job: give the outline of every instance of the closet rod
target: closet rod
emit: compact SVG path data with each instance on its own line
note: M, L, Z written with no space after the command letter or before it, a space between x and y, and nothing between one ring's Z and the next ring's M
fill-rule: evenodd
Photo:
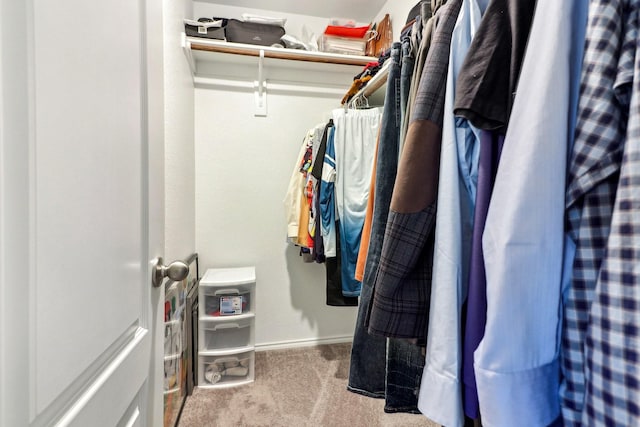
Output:
M306 84L300 84L292 82L267 81L267 90L270 92L295 92L313 94L343 95L344 91L344 86L313 86ZM194 85L202 87L217 87L243 89L255 91L254 83L250 81L215 78L210 77L194 76Z

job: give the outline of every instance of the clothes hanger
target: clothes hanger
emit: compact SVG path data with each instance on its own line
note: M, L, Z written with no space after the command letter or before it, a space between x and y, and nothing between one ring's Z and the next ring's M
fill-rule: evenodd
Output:
M370 108L369 101L367 96L363 94L359 94L355 96L354 96L350 102L346 104L345 105L345 110L346 112L347 108L361 109L365 109Z

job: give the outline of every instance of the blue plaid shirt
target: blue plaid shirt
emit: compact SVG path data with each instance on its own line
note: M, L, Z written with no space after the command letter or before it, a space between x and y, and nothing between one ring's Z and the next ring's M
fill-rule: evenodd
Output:
M612 29L622 22L622 47L617 67L616 91L621 104L630 103L625 145L606 252L602 263L590 309L585 341L585 394L581 425L596 426L640 426L640 188L640 53L638 49L638 12L640 8L640 1L634 0L605 2L598 8L603 14L594 18L604 22L599 29L612 38ZM593 3L599 5L601 0Z
M565 265L570 266L565 272L563 292L563 322L561 355L563 379L560 392L564 426L581 426L584 408L585 386L585 335L589 326L590 311L601 265L607 246L624 145L629 106L630 82L632 77L637 25L633 23L637 16L626 9L628 1L611 1L593 0L590 6L580 91L580 98L573 151L570 158L566 201L567 243L565 251Z

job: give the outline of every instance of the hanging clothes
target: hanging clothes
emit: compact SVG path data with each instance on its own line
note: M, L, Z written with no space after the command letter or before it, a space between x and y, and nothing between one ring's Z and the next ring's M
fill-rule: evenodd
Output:
M380 255L394 182L397 170L399 137L400 131L402 108L399 92L402 85L402 52L401 44L396 42L391 47L389 59L386 94L376 160L376 175L372 180L374 190L368 201L373 202L368 249L366 255L361 296L361 303L354 334L354 348L366 348L368 352L353 351L351 361L350 389L356 390L371 389L371 381L378 381L384 393L386 412L406 412L417 413L417 396L424 359L420 348L407 342L369 335L366 328L367 318L376 272L377 263ZM384 366L369 363L374 358L382 358L387 361ZM372 371L372 366L385 369L379 372ZM361 379L366 375L368 379Z
M420 78L431 38L432 18L432 10L436 10L445 2L441 0L432 0L430 1L422 1L419 5L420 14L415 17L411 30L402 37L402 45L399 82L399 87L393 86L394 92L390 92L388 85L386 99L397 98L398 90L400 94L400 133L397 146L397 157L399 157L410 117L410 109ZM369 242L369 236L365 236L367 241L363 240L366 246L359 256L360 267L356 273L360 280L363 280ZM370 198L365 224L373 222L373 207L374 196ZM392 186L394 184L397 171L394 169ZM384 206L385 212L384 217L388 216L388 206ZM372 177L372 185L375 185L375 172ZM410 17L413 11L419 8L415 7L410 13ZM391 156L392 152L388 151L387 156ZM393 114L397 116L399 112Z
M412 112L412 116L394 187L381 255L377 269L374 298L370 310L368 329L371 334L416 340L424 346L426 339L431 277L431 263L433 250L432 235L435 213L441 132L444 102L444 92L452 32L463 0L450 0L434 14L433 39L422 39L430 45Z
M416 56L419 46L412 45L412 34L418 31L422 32L422 21L421 16L417 15L417 20L414 24L410 32L404 35L401 39L401 53L400 80L399 89L400 97L399 102L400 106L399 119L399 141L404 137L405 122L408 118L407 112L409 108L408 105L410 93L412 77L414 72ZM398 155L400 154L400 142L398 144ZM431 16L429 7L429 16ZM414 43L417 40L413 39Z
M287 222L287 239L290 243L297 244L300 226L301 211L303 200L303 194L302 190L304 186L305 178L300 172L300 165L304 162L304 158L312 137L312 133L308 132L304 138L293 168L284 201L285 214Z
M487 318L484 336L475 353L475 371L482 422L488 426L509 426L521 424L524 419L529 426L548 426L560 415L558 393L559 381L558 338L560 306L560 279L562 271L564 191L568 138L572 134L571 109L578 95L572 82L579 78L580 49L575 49L572 42L573 34L584 30L584 1L538 0L498 170L483 237L483 244L487 283Z
M357 259L355 274L355 279L362 282L364 278L365 265L370 242L371 226L372 228L375 193L375 188L377 168L379 142L380 136L379 132L374 155L374 164L369 189L369 198L368 198L364 224L363 227L362 236Z
M401 213L408 207L428 210L426 218L433 217L433 207L421 190L425 187L418 184L408 189L396 181L389 203L389 188L379 202L386 199L386 204L381 205L389 215L386 224L382 215L378 221L377 233L372 229L370 250L368 254L363 289L363 298L356 327L350 373L350 387L359 384L385 386L385 411L391 412L394 407L407 411L417 412L417 394L420 384L424 361L419 347L401 339L388 339L386 371L376 376L371 375L380 372L379 358L385 355L384 348L378 343L384 343L385 332L379 335L368 335L362 328L363 314L367 314L365 298L372 298L371 290L377 288L384 261L376 262L376 258L381 256L379 243L383 242L382 254L388 239L395 198L399 187L404 197L400 197ZM434 187L436 182L438 157L433 155L439 143L439 130L442 114L442 103L432 106L430 100L444 99L444 92L439 90L446 75L446 64L450 36L461 2L453 0L439 9L433 19L444 26L434 25L436 34L432 48L437 53L432 55L431 48L423 73L424 78L416 98L415 121L410 127L413 142L404 147L398 178L433 176ZM402 309L407 307L392 306L393 314L413 316L413 313L406 314ZM389 90L398 89L394 85L387 88L387 101L395 101L395 93L389 94ZM435 168L425 168L424 158L435 161ZM371 317L368 324L369 331L376 333L374 326L375 319ZM376 184L376 207L374 213L378 211L378 178ZM409 328L414 328L413 317L407 317ZM422 42L431 45L431 38L424 38ZM415 277L423 280L418 283L424 284L425 274ZM374 317L374 307L369 302L368 307ZM392 327L402 326L402 322L395 322ZM413 228L407 227L402 232L410 232ZM384 330L390 323L382 323ZM426 319L424 311L418 313Z
M321 124L307 131L294 166L284 200L287 223L287 240L291 243L298 245L304 248L313 248L313 242L315 230L315 209L313 205L313 189L315 185L315 179L311 173L311 169L321 141L325 125Z
M463 382L462 398L465 416L475 420L480 418L479 405L473 364L474 360L473 355L484 334L486 318L486 278L484 264L484 255L482 247L482 237L483 233L501 153L504 143L504 137L501 133L484 130L480 130L480 149L477 188L473 223L467 299L460 317L464 320L462 342L462 361L460 377Z
M335 242L334 247L335 253L331 256L327 256L325 249L325 244L322 234L322 212L321 199L325 200L324 204L334 214L335 208L332 200L333 194L333 183L335 176L335 167L328 165L328 174L324 176L324 168L325 162L334 165L333 130L333 120L329 120L324 129L321 141L315 158L313 167L311 172L316 180L314 199L316 216L316 232L314 242L314 253L316 262L324 263L326 272L326 304L330 306L358 306L358 297L345 297L342 293L342 287L339 236L335 231L339 226L332 227ZM325 191L329 189L329 194L323 196L321 192L323 176L325 177ZM329 156L327 159L327 147L330 141Z
M415 102L415 98L419 88L425 62L431 44L431 40L434 27L436 21L433 17L439 8L446 3L446 0L433 0L422 2L420 20L417 20L416 31L412 33L411 37L412 41L412 47L418 46L417 50L415 54L414 68L410 85L409 94L405 115L400 135L400 152L402 152L406 137L410 120L413 114L413 107Z
M399 112L395 94L399 86L400 62L400 51L398 43L393 43L389 57L387 85L385 102L376 153L375 176L371 178L370 184L373 190L368 201L372 205L370 220L371 225L368 238L366 256L361 258L364 265L359 309L355 326L350 363L348 390L372 397L387 398L387 382L386 377L388 356L387 351L387 340L383 337L375 337L368 334L365 325L367 313L367 308L371 299L372 289L368 264L372 262L379 244L380 222L385 210L384 206L387 195L381 192L382 173L386 176L395 175L397 156L397 134L396 116ZM396 409L396 406L385 405L386 408Z
M585 343L585 375L587 384L582 415L582 425L616 427L640 425L640 374L638 370L640 347L640 278L639 259L640 237L640 139L640 53L637 42L638 30L638 2L634 1L628 10L635 15L631 25L635 27L633 67L628 61L628 55L620 66L625 70L633 70L633 77L625 73L623 82L630 81L633 87L626 141L611 224L611 231L591 307Z
M464 0L452 36L446 90L443 125L435 236L435 248L433 258L433 279L427 338L427 352L420 394L419 407L423 414L434 421L447 426L463 426L465 421L462 403L462 383L460 379L462 356L461 352L462 326L461 313L467 290L479 152L479 131L464 119L456 121L453 113L456 80L474 35L479 27L487 2Z
M340 222L340 234L343 295L353 297L360 295L361 283L355 279L355 268L357 261L360 240L365 217L369 186L373 164L373 158L382 111L379 107L366 110L341 109L334 109L332 113L335 126L334 139L336 167L335 196L337 215Z
M321 222L321 234L323 238L323 242L325 255L328 258L337 256L337 236L336 219L335 194L336 166L334 136L335 130L333 125L327 129L328 134L327 138L320 185L320 193L319 198Z
M482 238L496 172L518 81L537 0L490 0L457 78L454 111L457 121L466 120L478 129L482 129L478 143L480 149L474 212L467 298L460 315L464 320L463 330L462 371L460 375L464 382L463 398L465 415L473 419L480 418L473 362L473 355L483 335L486 318L486 282Z
M340 238L339 234L336 234L337 243L336 250L336 256L327 258L325 262L326 270L326 304L330 306L347 306L354 307L359 305L359 301L358 297L348 297L343 295L342 288L342 270L341 259ZM336 224L336 228L339 228L339 220Z
M634 377L627 374L637 370L637 362L610 356L614 347L622 354L630 348L639 348L637 335L616 340L618 336L609 334L609 330L615 321L608 314L615 309L599 302L610 299L624 302L625 297L616 298L617 294L627 288L627 280L611 269L610 261L615 260L615 268L630 274L634 267L625 268L616 258L632 241L632 237L619 234L619 223L612 226L615 205L618 209L616 221L630 221L625 209L619 210L629 198L623 183L631 182L620 178L624 147L633 144L633 129L626 127L630 117L630 105L634 81L634 60L637 62L638 12L631 9L627 1L604 2L594 0L590 4L579 105L574 144L570 162L566 198L567 233L566 237L564 286L562 295L564 311L561 355L562 381L560 392L564 426L601 425L636 425L640 423L638 387L618 393ZM625 381L617 381L602 373L609 370L620 372ZM615 392L617 400L607 399L606 394ZM626 320L624 325L639 324L637 315L634 322ZM609 349L603 353L597 346ZM631 159L628 152L624 158Z
M367 110L352 110L340 109L332 112L333 117L328 124L319 125L307 132L291 177L285 200L288 223L288 240L301 247L304 262L325 262L327 270L327 304L338 306L357 306L361 283L353 277L364 217L362 206L368 199L368 191L362 191L362 183L370 183L374 147L382 109L374 108Z
M314 156L314 162L311 170L315 183L313 190L313 214L315 222L314 247L314 260L318 263L324 263L326 259L324 248L324 242L322 236L322 219L320 201L320 193L324 160L328 135L328 129L333 126L333 122L329 121L324 128L318 149Z
M366 286L373 288L377 274L377 269L382 249L389 209L398 167L398 156L401 115L401 100L399 96L401 83L401 58L402 48L400 43L394 42L391 48L391 55L389 59L392 63L388 75L383 119L381 128L376 169L377 173L375 181L374 204L370 241L367 253L363 281ZM364 306L365 316L364 327L368 326L368 313L370 301Z

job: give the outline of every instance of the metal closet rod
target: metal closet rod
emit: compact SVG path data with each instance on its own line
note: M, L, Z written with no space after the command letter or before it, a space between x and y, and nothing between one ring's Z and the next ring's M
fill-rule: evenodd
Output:
M267 80L267 90L272 93L275 92L295 92L315 94L319 94L344 95L344 86L330 85L332 86L322 85L311 85L295 82ZM255 86L253 81L219 78L200 76L194 76L194 82L196 86L205 87L219 87L241 89L245 89L251 91L255 91Z

